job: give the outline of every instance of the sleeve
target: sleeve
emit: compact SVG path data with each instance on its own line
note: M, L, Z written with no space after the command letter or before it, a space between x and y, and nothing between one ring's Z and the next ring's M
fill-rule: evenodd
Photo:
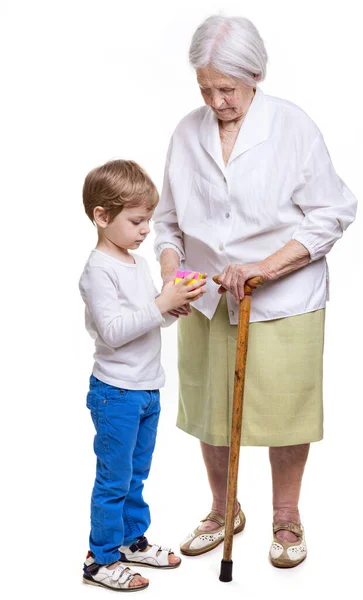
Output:
M162 317L161 327L166 328L164 327L168 327L171 325L176 321L177 321L177 317L172 316L168 313L164 314ZM152 282L152 286L153 286L155 298L156 298L161 295L158 291L152 278L150 268L147 262L146 261L144 262L146 269L147 275L150 279Z
M178 320L178 317L174 317L173 315L167 314L164 317L164 322L162 325L162 327L168 327L173 324Z
M158 260L163 249L170 248L177 252L181 261L185 261L185 255L183 241L183 234L178 225L176 210L170 182L170 160L172 148L172 140L169 147L167 156L162 189L160 200L156 208L153 219L154 223L155 239L154 247L157 259Z
M313 143L301 173L301 179L292 196L292 200L303 212L304 218L291 237L303 244L310 253L311 261L319 260L330 251L334 244L353 221L355 217L357 202L354 196L335 172L327 149L320 132Z
M163 318L154 301L150 302L143 307L134 311L122 306L119 299L116 285L109 272L100 267L92 267L86 271L80 282L80 292L88 310L94 321L100 336L110 348L117 348L139 337L162 324Z

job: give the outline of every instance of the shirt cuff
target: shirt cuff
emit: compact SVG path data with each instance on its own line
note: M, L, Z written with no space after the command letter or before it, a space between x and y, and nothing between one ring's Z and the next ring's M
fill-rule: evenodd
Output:
M168 327L175 323L178 319L179 318L174 316L167 313L163 316L163 322L161 326L162 328Z
M309 253L310 254L310 258L309 263L313 262L315 259L314 257L313 259L314 253L313 245L302 236L298 234L294 235L293 234L292 240L298 241L300 243L304 246Z
M185 261L185 255L183 251L176 245L172 243L167 242L159 245L156 249L156 257L159 262L160 260L160 256L162 251L165 249L169 248L175 250L178 254L181 262Z
M153 319L156 323L156 326L162 326L164 322L164 318L155 302L156 301L154 301L150 303L150 314Z

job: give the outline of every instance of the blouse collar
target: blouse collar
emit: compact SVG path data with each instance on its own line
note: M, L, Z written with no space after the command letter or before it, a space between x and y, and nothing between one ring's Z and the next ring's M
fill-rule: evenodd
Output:
M268 112L267 101L265 95L260 88L256 87L256 92L240 130L230 157L227 166L238 157L238 156L264 141L268 138ZM219 134L218 119L214 112L208 107L199 129L199 139L201 144L214 160L224 174L226 170L223 159L221 144Z

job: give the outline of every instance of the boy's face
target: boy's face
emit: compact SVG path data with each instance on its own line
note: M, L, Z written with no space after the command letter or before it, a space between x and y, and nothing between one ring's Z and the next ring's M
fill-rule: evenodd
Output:
M153 214L154 210L149 210L143 206L131 208L124 208L114 219L111 223L108 223L107 213L102 213L96 214L97 208L95 210L95 219L97 224L102 230L102 236L106 238L111 243L122 249L137 249L146 238L150 231L150 221Z

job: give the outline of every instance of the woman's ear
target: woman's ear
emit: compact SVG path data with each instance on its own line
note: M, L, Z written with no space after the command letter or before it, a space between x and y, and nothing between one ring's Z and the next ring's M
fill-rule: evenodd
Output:
M93 215L94 221L99 227L104 228L108 225L108 223L109 219L107 211L102 207L98 206L94 208Z

